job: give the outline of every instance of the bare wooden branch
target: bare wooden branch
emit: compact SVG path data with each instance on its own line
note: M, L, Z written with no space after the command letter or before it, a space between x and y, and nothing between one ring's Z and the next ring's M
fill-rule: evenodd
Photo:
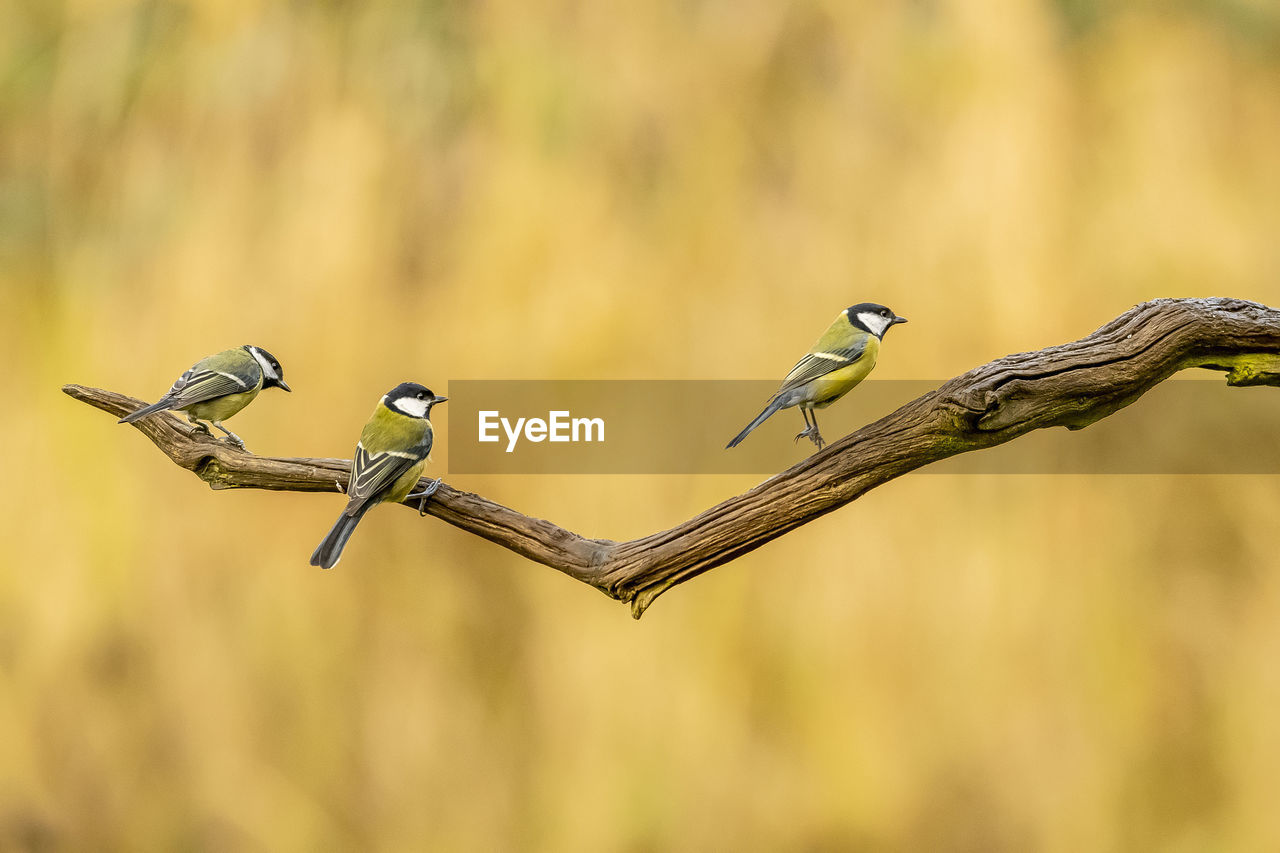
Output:
M852 501L881 484L934 461L1007 442L1034 429L1056 426L1079 430L1123 408L1175 372L1193 367L1225 371L1228 385L1280 385L1280 311L1250 301L1215 299L1161 299L1139 305L1081 340L1034 352L1007 356L965 373L838 441L787 470L669 530L627 542L585 538L545 520L532 518L477 495L443 485L426 507L429 514L593 586L617 600L629 603L636 619L667 589L731 560ZM256 488L291 491L338 491L350 473L347 460L261 457L237 449L197 431L180 418L166 412L134 423L173 461L216 488ZM62 388L68 395L119 417L142 406L142 400L74 384Z

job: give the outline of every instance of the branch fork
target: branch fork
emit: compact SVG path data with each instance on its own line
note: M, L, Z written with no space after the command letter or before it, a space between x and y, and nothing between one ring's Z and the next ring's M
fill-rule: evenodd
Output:
M879 485L937 460L1010 441L1032 430L1056 426L1079 430L1125 407L1178 370L1195 367L1225 372L1230 386L1280 385L1280 311L1257 303L1225 298L1156 300L1136 306L1080 341L998 359L964 374L850 434L768 480L668 530L625 542L589 538L444 483L422 507L426 513L585 583L630 606L636 619L666 590L732 560L854 500ZM207 436L173 413L161 413L133 423L176 464L196 474L214 489L249 488L306 492L341 492L351 470L349 460L257 456ZM71 384L62 387L67 395L118 417L145 405L142 401L106 390ZM415 492L435 481L423 479Z

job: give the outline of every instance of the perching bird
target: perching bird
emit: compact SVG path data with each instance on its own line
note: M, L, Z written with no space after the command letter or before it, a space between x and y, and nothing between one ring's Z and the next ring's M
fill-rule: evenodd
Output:
M347 541L366 512L382 501L398 502L415 497L420 499L419 509L440 486L439 478L419 492L410 493L423 471L433 444L433 431L429 418L432 406L446 401L447 397L435 395L422 385L406 381L383 396L363 430L357 446L347 492L348 504L336 523L311 556L310 564L328 569L337 564Z
M750 433L777 411L799 405L807 427L794 438L808 437L820 450L825 443L819 432L815 409L824 408L845 394L865 378L874 367L884 334L892 325L908 322L885 306L874 303L860 303L844 310L790 372L764 410L728 444L727 448L735 447Z
M287 392L291 390L283 379L281 366L276 358L260 347L246 345L203 358L181 375L166 394L157 402L139 409L120 419L118 423L129 423L159 411L172 410L184 412L192 423L209 433L209 428L201 421L207 421L226 435L229 441L243 449L245 444L239 437L224 427L222 423L246 407L264 387L278 387Z

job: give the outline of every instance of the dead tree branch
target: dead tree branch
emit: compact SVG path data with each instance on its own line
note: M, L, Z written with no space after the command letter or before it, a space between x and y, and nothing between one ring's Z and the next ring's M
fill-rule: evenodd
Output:
M428 514L564 573L630 605L636 619L665 590L729 561L852 501L877 486L931 462L1010 441L1032 430L1059 425L1078 430L1119 410L1180 369L1196 367L1227 372L1227 385L1280 385L1280 311L1253 302L1218 298L1157 300L1139 305L1081 340L1034 352L1006 356L963 374L762 483L666 531L625 542L586 538L544 520L533 518L476 495L443 485L427 506ZM195 430L180 417L167 413L146 418L134 424L174 462L216 488L254 488L289 491L336 491L349 475L348 460L262 457L236 449ZM118 417L136 409L144 402L116 393L78 385L65 385L64 393Z

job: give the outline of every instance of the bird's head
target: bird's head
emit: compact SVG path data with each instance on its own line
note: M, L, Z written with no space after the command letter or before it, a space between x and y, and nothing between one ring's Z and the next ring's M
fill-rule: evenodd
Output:
M883 305L875 303L862 303L849 307L845 312L850 323L854 326L870 333L881 339L891 326L902 323L906 323L908 319L896 315L894 311Z
M447 397L434 395L431 390L420 384L409 382L405 382L388 392L383 399L384 404L393 410L410 417L419 418L428 418L433 405L447 401Z
M265 349L255 346L247 345L243 348L248 351L261 367L263 374L263 388L278 387L287 392L291 391L290 387L283 381L283 372L279 361Z

